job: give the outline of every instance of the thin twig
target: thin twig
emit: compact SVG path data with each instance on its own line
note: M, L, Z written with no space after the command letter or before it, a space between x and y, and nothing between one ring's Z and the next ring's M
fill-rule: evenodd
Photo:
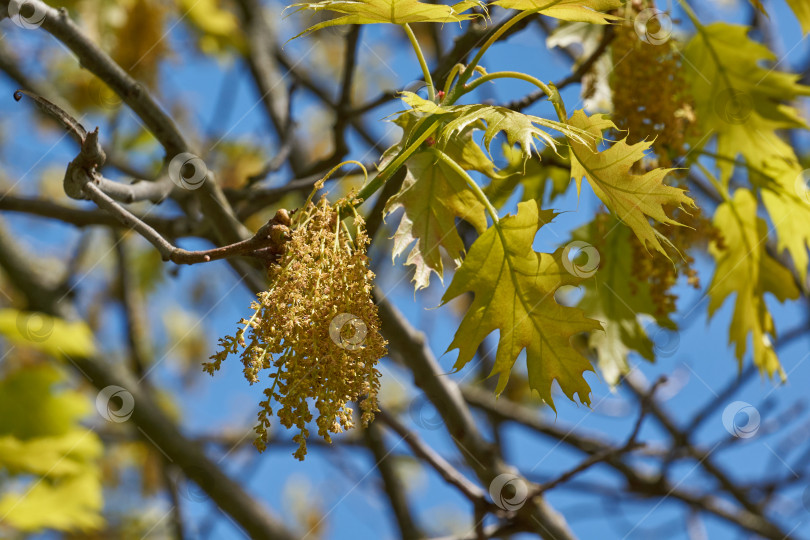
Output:
M466 497L474 503L486 502L484 491L465 477L439 454L418 437L415 433L408 429L393 416L381 408L377 415L380 420L406 441L415 455L427 463L449 484L454 486Z

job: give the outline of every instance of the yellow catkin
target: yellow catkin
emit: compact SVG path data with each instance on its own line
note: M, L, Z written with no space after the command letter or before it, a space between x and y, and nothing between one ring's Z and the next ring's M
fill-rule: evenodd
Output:
M684 226L656 225L656 228L680 249L680 253L672 253L672 260L667 259L659 254L651 255L634 235L631 239L631 245L634 255L632 259L631 273L636 281L649 283L651 296L657 307L656 317L662 318L675 311L677 297L670 292L680 275L685 275L689 286L700 289L700 282L696 271L693 267L695 258L686 250L705 248L708 242L721 240L719 233L710 220L703 216L699 209L688 213L677 208L673 213L673 218ZM631 291L635 283L631 282Z
M625 23L613 28L616 34L611 46L614 67L610 77L610 83L612 94L614 123L622 130L626 130L628 142L633 143L643 140L650 140L660 166L669 167L677 157L683 155L686 139L696 128L693 105L681 73L683 67L678 53L672 40L657 44L647 43L640 38L633 23L640 9L654 7L654 2L635 2L626 6ZM647 29L654 33L659 30L658 26ZM654 18L649 24L657 24Z
M369 269L366 251L369 242L360 217L355 217L356 232L352 240L345 225L339 222L337 209L323 199L317 204L310 203L293 226L285 253L269 269L271 288L259 294L252 306L255 315L235 335L220 339L221 349L204 368L213 375L227 356L240 351L245 377L251 384L259 382L264 374L268 381L258 415L256 446L260 451L266 449L273 401L279 404L277 415L282 426L299 430L292 439L300 445L293 456L302 460L306 454L307 426L313 419L310 402L318 413L314 419L320 436L331 443L331 434L353 428L351 402L360 401L361 421L364 425L371 421L377 408L377 396L380 385L377 363L386 353L386 343L381 335L377 308L372 298L372 282L374 275Z
M683 65L674 40L668 39L658 43L649 43L642 39L634 25L638 15L642 10L655 7L653 0L635 0L626 4L623 12L625 23L614 27L616 34L611 46L614 67L610 77L613 105L613 121L632 144L645 139L651 141L653 154L635 166L640 169L678 166L687 152L686 141L695 134L697 127L693 102L682 76ZM679 252L672 250L669 259L659 254L651 254L634 235L631 239L633 254L632 273L634 279L649 283L651 295L657 306L656 317L666 317L675 310L676 296L670 292L681 275L685 275L690 286L699 288L697 272L693 269L694 259L688 252L718 236L711 222L698 211L673 209L670 216L684 226L673 226L656 223L655 228L672 242ZM676 169L668 175L670 183L685 187L684 170ZM656 19L652 19L647 31L656 36L661 29Z

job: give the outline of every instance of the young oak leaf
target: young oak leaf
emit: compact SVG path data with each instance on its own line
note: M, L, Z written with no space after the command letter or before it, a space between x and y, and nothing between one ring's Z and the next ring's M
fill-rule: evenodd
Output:
M415 266L414 281L416 290L428 287L431 271L443 279L443 266L440 248L444 248L457 265L461 263L464 248L464 244L457 230L455 221L457 217L466 220L481 234L486 228L487 222L484 207L467 184L466 179L444 162L438 159L432 151L418 151L406 161L407 173L400 191L389 199L384 210L387 214L404 207L404 213L394 235L393 258L398 257L415 241L405 264Z
M611 21L622 19L620 17L602 12L616 9L622 6L622 0L560 0L556 1L550 0L498 0L492 3L506 9L512 9L524 11L538 10L540 14L567 21L582 22L597 24L607 24Z
M588 337L587 345L596 352L599 369L610 386L617 384L621 376L629 371L627 356L632 349L649 361L655 361L653 343L639 320L639 315L643 314L655 318L659 326L671 329L677 328L667 313L656 317L660 305L653 297L649 282L637 279L633 271L633 251L631 239L632 231L611 214L598 214L592 222L574 232L573 238L592 246L599 255L599 269L582 284L584 294L578 305L588 316L600 321L605 327L605 332L592 332ZM662 264L672 264L664 259Z
M485 208L470 188L465 178L445 162L438 159L430 148L422 148L413 153L405 163L406 177L400 190L387 201L384 211L385 216L403 207L404 212L394 236L392 255L395 259L414 243L405 264L415 266L414 281L416 290L427 287L432 272L443 278L442 247L458 266L461 262L464 244L456 228L456 218L465 219L480 233L487 227ZM493 164L472 138L472 127L441 144L440 149L464 170L480 172L490 177L498 177ZM412 138L424 114L418 111L406 111L394 121L405 131L400 143L394 146L384 154L381 167L392 160Z
M465 219L481 233L487 227L484 207L467 184L466 179L444 162L439 162L430 150L418 150L406 162L408 172L401 190L388 201L385 210L386 214L403 207L405 211L394 237L393 257L397 257L413 244L405 264L415 266L414 282L417 290L428 286L431 272L443 277L442 255L440 248L444 248L458 265L465 249L455 226L455 218ZM554 148L555 140L539 126L556 129L573 139L584 142L592 136L586 132L561 123L523 114L500 107L478 105L442 106L410 92L402 92L402 100L412 109L402 113L395 122L404 129L403 141L386 152L383 164L399 152L411 139L420 120L430 115L439 115L444 123L435 139L431 144L440 149L464 169L477 171L500 182L506 179L496 171L492 162L471 137L475 129L484 130L483 144L488 151L492 139L502 131L506 133L509 146L520 145L524 162L536 150L535 139L540 139Z
M594 139L588 133L564 123L522 113L503 107L478 104L447 107L444 109L456 116L446 124L440 135L440 140L444 140L472 126L479 129L484 129L483 143L488 152L492 140L501 132L505 133L508 144L512 146L516 144L520 146L524 160L528 159L533 153L539 153L535 143L536 138L555 151L557 143L547 130L552 129L585 145Z
M571 176L576 182L579 193L582 177L586 178L597 196L621 221L631 228L642 243L666 255L662 242L671 246L671 242L652 227L649 217L665 224L678 225L676 221L666 215L664 207L694 207L694 202L686 195L684 190L666 185L662 181L672 169L658 168L642 174L635 174L630 170L634 164L643 158L652 143L644 141L629 146L624 139L617 142L602 152L598 152L598 144L602 137L602 130L617 128L604 114L588 116L581 110L577 110L568 121L572 126L585 130L595 137L594 142L584 142L569 138L571 150Z
M753 184L760 188L761 197L777 233L779 252L787 250L804 284L806 280L810 261L807 250L810 245L810 191L807 184L808 178L795 160L789 162L779 159L772 159L765 162L761 171L751 173L750 177Z
M709 316L713 315L729 296L736 292L736 297L728 341L735 344L736 359L741 364L747 348L748 335L752 334L754 364L771 376L777 372L784 375L770 337L776 335L774 324L764 300L765 293L771 293L781 302L799 297L799 292L789 271L766 252L765 245L768 235L767 224L757 216L757 204L754 196L748 189L740 188L735 193L733 199L723 203L717 208L713 221L718 230L723 232L723 249L713 242L708 249L716 261L716 270L708 290L709 300Z
M583 376L584 371L592 371L591 363L571 346L570 339L576 334L600 329L598 321L587 318L580 309L559 305L555 300L554 293L560 286L577 284L579 280L563 268L560 250L552 254L534 252L531 245L538 230L553 219L554 211L539 209L536 201L519 202L517 215L504 217L484 232L473 244L442 298L442 305L469 291L474 292L474 299L463 319L448 350L460 349L455 368L460 369L474 357L478 347L491 332L499 329L499 340L493 372L499 375L496 393L504 391L511 370L519 354L526 349L529 384L554 409L550 388L556 379L569 400L576 394L584 405L590 403L590 388Z
M774 157L790 159L793 154L791 147L777 134L777 130L808 127L797 111L784 103L803 95L810 95L810 87L798 84L799 76L760 66L760 62L777 60L767 47L748 38L748 27L718 22L705 26L692 38L683 51L684 63L690 67L684 71L686 82L690 85L702 138L695 146L705 144L712 139L707 134L716 134L717 142L716 153L726 159L718 160L722 181L727 182L733 171L735 158L741 154L750 165L760 168L765 160Z
M402 24L424 22L444 23L465 21L475 17L483 17L483 15L465 12L475 7L484 8L484 4L476 0L465 0L452 5L424 3L417 0L324 0L316 2L305 2L289 5L297 11L329 11L343 15L336 18L314 25L297 35L293 39L327 27L351 24L370 24L381 23Z
M402 100L416 111L434 114L443 114L447 121L437 137L439 144L443 145L459 134L471 129L480 129L484 131L483 142L487 152L493 139L501 132L505 133L509 146L519 145L525 162L533 153L539 153L534 140L539 140L555 151L557 143L547 130L554 130L571 139L584 144L593 141L594 137L585 130L565 123L525 114L503 107L479 104L468 105L440 106L409 92L402 92Z

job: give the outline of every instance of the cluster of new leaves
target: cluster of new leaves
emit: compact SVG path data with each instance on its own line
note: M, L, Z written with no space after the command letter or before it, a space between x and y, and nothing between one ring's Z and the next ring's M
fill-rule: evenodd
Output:
M788 250L801 276L805 278L810 240L810 210L805 192L796 188L801 169L791 147L775 131L805 126L803 120L784 101L808 93L795 76L767 69L759 63L773 58L767 48L748 39L746 28L718 23L705 27L694 18L697 33L682 49L683 62L675 60L680 44L674 39L660 50L661 61L674 80L688 82L677 103L663 105L672 126L654 126L658 131L634 133L631 145L608 116L577 111L569 118L555 89L523 74L487 74L473 65L460 68L447 93L425 99L405 91L401 97L408 108L394 120L404 131L401 141L383 156L380 175L404 165L408 171L401 189L387 202L385 213L403 210L394 238L393 257L410 250L405 264L413 266L416 290L428 286L431 272L443 277L445 252L457 269L443 299L444 303L470 291L475 296L449 348L460 349L456 369L467 364L490 333L499 331L494 373L499 374L498 392L502 391L518 356L525 350L530 387L552 406L551 386L555 379L568 397L587 402L589 390L582 373L590 368L587 352L592 350L610 383L627 370L627 353L633 349L652 361L654 348L639 319L646 314L661 327L675 329L670 313L675 306L668 291L683 268L696 283L688 251L699 244L698 234L677 234L684 221L703 230L695 205L682 188L684 171L655 166L653 139L677 128L679 142L694 135L683 126L693 126L698 137L672 146L663 161L677 160L703 168L697 161L712 141L717 147L712 155L720 171L723 202L715 215L710 249L718 268L709 288L711 314L734 292L738 293L730 336L741 359L750 333L754 335L754 362L771 375L780 368L768 336L776 334L762 294L769 291L782 301L797 296L788 271L764 251L767 231L757 217L755 197L746 187L731 196L728 190L738 155L746 161L752 188L758 191L777 228L780 249ZM565 191L573 178L579 193L583 177L609 212L575 234L585 245L598 244L605 258L598 277L586 282L586 295L576 308L558 304L554 296L560 287L583 283L565 252L536 253L531 246L539 229L553 220L554 212L542 208L547 183L552 182L552 197ZM342 16L310 27L307 32L339 24L391 23L406 26L412 22L460 22L489 15L487 6L475 1L451 5L370 0L352 2L330 1L296 4L297 10L332 11ZM498 0L489 5L521 11L513 20L537 13L564 21L632 27L632 20L647 3L625 5L619 0L565 0L547 3L527 0ZM455 103L479 82L510 76L536 83L554 103L559 119L551 120L492 105ZM511 165L498 171L490 156L491 141L502 132L505 136L504 152ZM517 215L499 216L498 209L520 185L524 189ZM469 223L475 237L467 254L457 220ZM631 260L646 256L655 272L646 280ZM639 96L631 106L644 111L645 100L672 99L676 96ZM572 346L571 338L586 334L585 348ZM805 24L801 5L790 4ZM647 62L660 54L645 48Z
M718 266L709 290L711 315L735 291L736 297L729 339L735 344L737 358L741 362L747 349L748 336L752 335L754 362L770 375L781 369L772 344L776 332L764 298L767 291L781 300L797 297L798 293L786 269L767 253L767 225L759 221L755 194L759 193L778 237L778 250L788 252L801 279L806 280L808 263L807 247L810 243L810 199L802 168L792 147L777 134L778 130L808 127L797 111L784 102L810 94L810 88L798 83L798 76L762 66L761 62L772 62L776 58L766 47L750 39L746 27L719 23L703 26L697 23L698 31L684 49L684 58L694 69L687 72L702 138L694 143L697 150L715 142L714 158L720 177L716 184L724 200L715 213L714 223L723 233L725 249L711 249ZM748 172L749 187L737 185L734 194L730 193L733 174L737 165L742 165Z
M443 277L442 251L446 251L458 268L443 298L444 303L466 292L474 292L474 300L463 319L450 348L459 348L457 369L469 362L490 332L500 332L493 373L499 374L498 392L502 391L518 357L525 349L530 386L552 407L551 387L555 379L569 398L588 402L590 391L582 372L591 369L589 360L571 345L571 337L602 328L581 309L558 304L554 295L561 286L578 284L582 280L566 269L562 249L552 254L536 253L531 246L539 229L553 219L554 211L541 209L539 200L531 199L519 204L517 215L501 217L471 173L479 173L489 180L488 191L498 190L498 183L515 184L513 178L536 164L535 159L545 146L558 155L567 142L571 166L558 190L562 192L573 177L578 187L584 177L609 209L632 229L643 244L663 253L669 241L650 224L652 219L664 224L676 224L665 210L693 206L683 190L666 185L667 168L639 173L633 170L651 144L644 142L631 145L619 140L603 149L603 133L616 127L603 116L588 116L580 110L568 119L558 95L538 82L554 103L560 119L550 120L500 107L480 104L458 105L454 102L465 93L475 66L466 66L446 96L426 100L406 91L401 98L410 107L395 120L404 129L403 139L385 154L381 169L404 165L408 173L401 189L387 202L386 213L404 209L395 237L393 252L395 257L412 245L406 264L415 266L415 288L428 287L431 272ZM476 16L486 16L486 10L477 2L463 2L452 6L374 0L359 2L320 2L295 5L299 9L334 11L344 16L313 26L310 31L337 24L433 22L460 22L474 16L466 11L477 6ZM523 11L523 16L538 13L563 20L605 24L621 17L602 12L620 7L622 2L612 0L539 2L500 0L492 5ZM517 146L521 154L517 171L498 171L489 156L491 141L499 134L504 133L508 150ZM458 218L471 224L477 235L467 255L456 224ZM481 149L472 135L483 132Z

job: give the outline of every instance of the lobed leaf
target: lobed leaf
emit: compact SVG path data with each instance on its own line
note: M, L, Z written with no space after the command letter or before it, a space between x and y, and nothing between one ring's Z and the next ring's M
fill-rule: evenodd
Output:
M797 111L784 103L802 95L810 95L810 87L798 83L798 75L760 66L760 62L777 60L767 47L748 38L748 27L717 22L701 28L683 50L686 68L684 73L686 81L690 84L701 134L716 134L717 144L716 154L728 159L718 161L723 182L729 179L734 167L733 162L740 154L751 166L760 167L773 156L792 160L792 147L777 134L777 130L808 127ZM701 146L712 140L706 135L694 145Z
M708 290L709 299L709 316L713 315L729 296L736 294L729 336L729 342L734 344L736 357L741 364L747 348L748 335L752 336L754 364L771 376L777 372L784 376L770 336L775 337L776 331L764 298L765 293L772 293L780 302L798 298L799 292L789 271L767 253L765 247L768 235L767 224L757 216L757 204L754 196L749 190L742 188L735 191L734 198L719 205L713 220L715 225L723 234L723 246L712 243L709 250L716 261L716 270Z
M470 129L480 129L484 131L483 144L488 152L492 141L501 132L505 133L508 144L520 146L524 160L529 158L534 153L539 153L534 140L539 140L556 151L556 142L547 130L554 130L567 137L583 144L594 141L594 137L587 131L566 123L521 113L504 107L478 104L466 105L441 106L410 92L402 92L402 100L416 111L433 114L445 115L446 123L436 138L440 144L445 144L455 136Z
M538 230L554 218L554 211L539 209L536 201L519 202L517 215L504 217L484 232L473 244L462 265L456 272L442 299L443 304L468 292L474 293L474 299L463 319L448 350L460 349L455 368L460 369L474 357L479 346L492 331L499 330L498 345L492 374L498 374L497 394L503 391L517 357L525 349L530 387L554 409L551 387L555 379L565 394L571 400L576 393L582 403L589 404L590 388L582 374L592 369L589 361L572 347L570 340L575 334L600 329L599 323L586 317L582 310L557 304L554 294L560 286L578 284L579 279L566 271L561 260L561 249L552 254L534 252L531 245Z
M415 266L414 284L416 290L428 287L431 271L443 278L442 254L440 248L444 248L456 264L460 264L465 247L456 227L456 218L461 218L473 225L480 234L487 226L484 206L469 187L465 178L444 162L439 160L432 151L427 150L414 153L406 162L407 174L401 190L386 203L385 214L393 212L399 208L404 208L404 213L394 236L393 259L403 253L415 241L405 264ZM460 152L450 156L460 162Z
M524 11L536 11L541 14L563 20L599 24L607 24L612 21L620 20L621 17L601 12L617 9L623 5L622 0L560 0L556 1L542 0L498 0L492 3L506 9L512 9Z
M289 7L298 11L329 11L343 15L336 18L313 25L293 38L328 27L350 24L371 24L380 23L403 24L423 22L445 23L452 22L460 22L482 16L474 13L464 13L475 7L485 8L484 4L477 0L465 0L452 5L426 3L415 0L324 0L316 2L305 2L293 4Z
M456 218L464 219L482 233L487 225L484 207L474 194L464 177L446 163L440 161L427 145L412 154L405 163L406 176L399 191L386 202L383 214L387 215L402 207L404 211L395 235L392 255L394 259L404 252L410 244L414 243L405 264L415 266L414 282L416 290L428 287L431 273L435 273L443 280L442 248L448 253L456 265L460 264L465 247L456 227ZM446 141L441 150L464 170L481 172L489 176L497 176L494 166L477 144L472 140L472 128ZM380 167L384 167L389 162L405 147L409 145L426 115L417 111L407 111L394 120L404 131L401 141L385 152Z
M645 247L649 245L666 256L662 243L671 246L671 242L652 227L649 218L671 225L678 225L676 221L668 217L664 208L694 206L694 202L685 194L684 190L666 185L662 182L671 169L655 169L642 174L636 174L630 169L643 158L651 143L644 141L629 146L624 139L615 143L600 153L596 141L587 144L575 139L569 139L571 147L571 175L580 191L583 176L587 179L595 193L610 210L625 224L630 227ZM568 122L573 126L589 132L597 141L601 139L603 130L617 128L605 115L588 116L580 110L574 113Z
M588 316L600 321L605 328L605 332L591 332L586 343L596 352L599 369L610 386L617 384L621 376L629 371L627 357L630 351L635 351L648 361L655 361L653 343L639 319L642 314L656 320L659 326L674 329L675 325L668 315L656 316L659 311L659 303L653 298L650 283L637 277L633 271L632 231L614 216L602 214L597 216L594 221L574 232L573 239L592 245L599 257L598 271L582 283L584 294L578 305ZM672 264L664 258L663 264Z
M752 183L760 189L762 201L769 214L777 235L779 252L787 250L803 282L807 279L809 260L807 251L810 246L810 192L807 184L810 179L796 161L787 162L779 159L773 159L765 162L761 175L757 173L751 175Z

